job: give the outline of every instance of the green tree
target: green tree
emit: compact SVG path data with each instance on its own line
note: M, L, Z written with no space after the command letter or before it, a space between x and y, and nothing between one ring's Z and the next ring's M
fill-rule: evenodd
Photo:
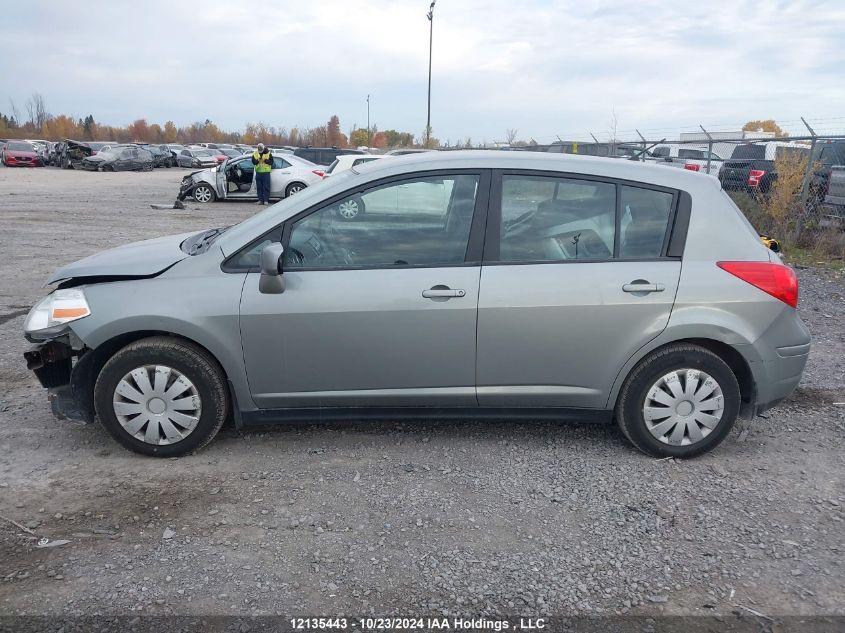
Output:
M368 146L369 141L368 137L368 133L366 129L362 128L358 128L353 130L349 138L349 142L352 147Z

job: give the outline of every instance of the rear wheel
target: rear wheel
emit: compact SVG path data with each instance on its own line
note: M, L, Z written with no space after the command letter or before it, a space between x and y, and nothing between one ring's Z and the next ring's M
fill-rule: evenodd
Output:
M353 220L363 214L365 209L363 200L357 197L355 198L351 198L338 204L337 210L339 215L346 220Z
M285 197L293 195L305 189L306 185L303 183L295 182L288 185L285 191Z
M196 201L202 203L206 203L213 202L217 196L209 184L198 184L193 191L193 196Z
M692 457L708 451L717 445L727 436L734 424L739 411L740 395L738 381L730 368L717 354L696 345L679 344L666 347L645 358L631 373L622 388L616 407L617 423L624 434L638 449L652 456Z
M95 385L95 405L98 418L111 435L126 448L141 454L164 457L180 456L199 449L212 440L225 420L228 409L228 397L224 375L214 359L196 345L166 337L153 337L132 343L117 352L102 368Z

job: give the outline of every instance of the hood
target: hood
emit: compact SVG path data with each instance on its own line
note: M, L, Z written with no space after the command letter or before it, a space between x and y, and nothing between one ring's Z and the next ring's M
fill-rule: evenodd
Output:
M10 157L21 158L36 158L37 156L36 152L31 151L19 150L6 150L6 152Z
M82 277L150 277L159 274L174 264L189 256L181 250L180 244L187 238L197 233L193 232L167 236L128 244L101 252L64 266L54 271L48 279L47 285L63 280Z

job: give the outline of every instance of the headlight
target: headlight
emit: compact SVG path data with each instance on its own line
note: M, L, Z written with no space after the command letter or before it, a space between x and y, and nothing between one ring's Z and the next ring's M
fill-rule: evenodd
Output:
M78 289L58 289L43 299L32 308L27 317L24 326L25 332L36 332L67 323L87 316L91 314L89 306L82 290Z

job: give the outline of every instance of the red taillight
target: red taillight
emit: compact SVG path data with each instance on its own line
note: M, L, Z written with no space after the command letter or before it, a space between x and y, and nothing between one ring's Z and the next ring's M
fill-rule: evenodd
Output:
M684 165L684 169L697 172L700 170L700 166L698 164L688 163Z
M759 187L762 179L765 176L766 172L765 170L750 170L747 182L748 187Z
M719 261L717 266L735 276L793 307L797 307L798 299L798 282L794 270L784 265L767 262L733 261Z
M322 170L312 170L312 173L322 178L326 177L325 176L325 172Z

